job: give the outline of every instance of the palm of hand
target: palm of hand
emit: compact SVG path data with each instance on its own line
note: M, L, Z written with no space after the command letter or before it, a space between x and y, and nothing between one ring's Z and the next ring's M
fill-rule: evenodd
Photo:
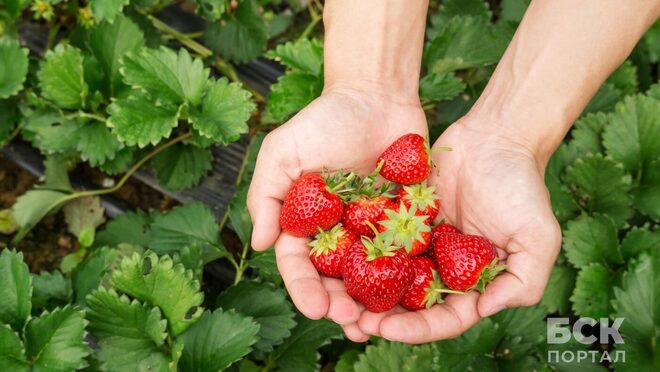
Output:
M529 151L521 145L500 136L481 133L469 127L480 123L455 123L439 138L434 147L451 147L454 151L449 153L439 152L433 157L438 168L431 176L430 183L437 185L441 197L442 215L466 233L485 236L501 247L500 256L507 259L507 271L488 286L485 294L449 295L442 305L416 312L407 312L398 308L383 314L363 313L358 324L362 334L377 334L389 339L414 343L424 342L457 336L476 323L480 319L506 307L531 305L539 301L558 251L560 242L560 230L550 207L549 198L543 182L543 171Z

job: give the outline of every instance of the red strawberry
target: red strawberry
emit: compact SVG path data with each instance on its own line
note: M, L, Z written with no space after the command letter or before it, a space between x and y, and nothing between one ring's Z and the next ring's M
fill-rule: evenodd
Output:
M398 200L408 208L414 205L416 206L418 215L425 215L429 217L429 221L433 221L439 213L440 203L440 197L435 192L436 186L427 186L426 180L421 183L402 187L398 194Z
M410 133L399 138L394 142L382 153L378 159L378 164L382 163L381 175L388 180L404 185L408 185L420 183L429 176L431 169L431 158L429 145L427 140L418 134Z
M312 248L310 252L310 258L319 273L328 276L341 278L343 270L343 260L346 252L356 240L357 238L351 231L343 228L341 224L337 224L331 230L319 232L315 237L315 239L308 244Z
M311 236L317 233L319 229L328 230L338 223L341 218L343 210L343 204L341 198L334 192L344 184L340 182L332 188L326 185L326 180L319 174L312 173L303 175L294 182L288 191L283 203L280 219L280 223L283 230L297 237Z
M396 207L396 203L390 199L384 196L379 196L374 198L370 198L366 196L363 196L358 199L349 203L345 206L342 221L345 226L356 234L370 237L374 237L374 233L364 221L368 221L374 225L381 220L385 209L391 209Z
M442 303L441 293L465 293L444 289L442 286L437 271L436 263L431 258L424 256L416 256L411 258L413 278L407 290L405 291L400 303L405 308L413 311L428 308L437 303Z
M400 248L384 241L379 233L372 239L365 237L355 242L345 254L343 277L347 293L356 300L361 302L370 312L382 312L393 308L401 299L412 278L411 264L408 255Z
M437 238L439 234L448 233L455 233L462 234L462 233L459 229L452 225L444 222L443 223L444 219L438 225L434 226L431 230L431 234L432 234L430 246L434 248L434 243Z
M410 256L418 255L424 252L428 248L431 238L431 233L430 222L428 216L420 216L416 215L417 209L413 205L409 210L402 202L399 206L399 211L387 209L384 212L384 219L379 222L379 230L382 234L384 239L388 239L398 246L404 247Z
M445 233L439 235L434 243L435 255L442 280L450 289L462 291L466 291L476 287L480 292L484 292L486 284L492 281L499 272L505 269L504 265L499 264L496 247L492 242L483 237L472 235L465 235L454 233Z

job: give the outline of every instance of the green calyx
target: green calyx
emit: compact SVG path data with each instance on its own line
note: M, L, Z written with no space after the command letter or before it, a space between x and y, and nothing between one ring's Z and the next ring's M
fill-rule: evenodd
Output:
M416 206L418 210L423 210L430 206L434 206L437 200L440 200L440 196L435 193L436 187L432 185L428 186L426 181L421 182L423 183L403 187L406 192L404 199L409 200L412 206Z
M381 196L392 198L394 196L388 193L392 188L392 183L386 182L376 187L376 180L384 161L381 161L375 171L366 176L360 176L352 172L338 171L340 172L330 173L326 170L323 171L324 178L326 181L326 188L328 192L338 195L344 202L348 202L357 200L365 196L369 198L373 198Z
M365 248L367 252L367 261L371 261L377 258L382 257L390 257L395 255L395 253L400 247L393 244L392 241L385 238L378 231L372 223L368 221L364 222L373 230L375 234L375 238L369 238L364 236L360 239Z
M378 222L387 229L382 234L386 240L391 240L394 244L405 248L407 252L410 252L414 241L425 243L425 241L421 234L425 232L431 232L430 226L425 223L429 216L416 216L417 208L414 204L409 209L401 202L398 212L393 210L386 210L383 212L387 215L388 219Z
M439 304L444 302L442 298L442 293L453 294L465 294L466 292L461 291L457 291L445 288L442 283L436 270L432 270L433 279L425 290L426 294L423 301L427 309L431 308L435 303Z
M307 244L311 247L310 255L318 256L327 254L335 250L336 250L339 238L341 238L345 233L344 229L343 229L341 224L337 224L330 230L325 231L319 228L319 232L312 241Z
M473 288L476 288L480 293L484 293L486 285L494 280L495 277L502 271L506 269L506 265L502 264L499 264L499 258L495 257L482 271L479 279Z

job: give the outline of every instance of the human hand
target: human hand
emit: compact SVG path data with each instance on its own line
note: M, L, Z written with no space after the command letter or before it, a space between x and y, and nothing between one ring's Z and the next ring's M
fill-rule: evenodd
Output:
M370 89L364 88L369 84L364 84L361 90L344 87L327 87L323 94L288 122L272 132L266 137L260 150L247 202L254 226L252 245L255 250L264 250L275 244L277 264L285 285L296 307L306 316L313 319L325 317L343 325L345 332L357 340L364 340L367 336L360 332L356 324L363 308L346 294L342 280L320 277L309 258L308 238L298 238L281 231L279 221L281 204L292 182L304 173L321 171L325 167L331 170L350 170L362 174L368 174L374 170L378 157L385 148L400 136L409 133L427 134L427 124L418 99L403 100L400 95L388 95L377 87Z
M507 263L507 269L487 286L484 294L473 291L465 295L450 294L443 304L411 313L399 307L387 312L378 314L365 311L358 322L361 333L381 336L387 339L411 343L421 343L458 336L480 320L505 308L534 305L540 300L561 244L561 231L551 209L549 197L543 178L547 156L536 154L533 149L525 144L525 140L475 117L465 117L448 128L433 147L452 147L453 153L435 153L434 160L439 170L431 175L430 183L436 185L441 198L441 215L465 233L485 236L500 247L500 256Z

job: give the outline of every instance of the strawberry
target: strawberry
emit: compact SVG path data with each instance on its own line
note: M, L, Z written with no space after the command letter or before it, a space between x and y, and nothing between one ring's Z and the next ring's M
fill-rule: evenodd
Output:
M378 159L378 164L382 164L381 175L388 180L404 185L410 185L420 183L428 177L430 173L432 164L431 161L430 148L427 140L418 134L410 133L399 138L394 142L382 153Z
M413 205L409 210L402 202L397 210L386 209L384 212L383 220L379 221L379 230L383 235L384 239L388 239L396 245L403 247L410 256L418 255L422 253L428 248L431 238L431 231L429 217L424 215L420 216L416 215L418 209Z
M405 308L412 311L428 308L437 303L442 303L441 293L458 293L462 294L465 292L460 292L444 289L441 284L437 271L436 263L431 258L424 256L416 256L410 258L412 267L413 278L407 290L405 291L400 303Z
M434 248L434 243L437 238L439 234L448 233L455 233L462 234L462 233L459 229L452 225L444 222L444 218L440 223L432 228L431 231L432 236L431 237L431 241L430 246Z
M411 264L408 255L400 248L385 241L380 234L376 233L374 238L363 237L354 243L346 253L344 263L343 277L347 293L356 300L361 302L370 312L382 312L393 308L401 299L412 278Z
M391 209L396 207L395 202L384 196L379 196L374 198L370 198L366 196L363 196L358 199L349 203L345 206L342 221L345 226L356 234L371 237L375 236L373 232L365 222L368 221L373 224L375 224L382 219L383 213L385 209Z
M416 206L418 215L425 215L429 217L429 221L433 221L439 213L440 203L440 197L435 193L436 187L434 186L427 186L426 180L421 183L402 187L398 194L398 200L408 208L411 208L412 204Z
M337 224L331 230L325 231L321 230L308 245L312 248L310 252L310 258L319 273L328 276L341 278L343 270L343 260L346 252L356 240L357 238L351 231L343 228L341 224Z
M342 180L341 177L328 178L330 184L326 184L326 180L319 174L311 173L303 175L292 184L285 197L280 216L280 224L283 230L294 236L301 237L311 236L317 233L319 229L328 230L338 223L343 213L343 204L341 199L338 195L339 190L350 180L350 175Z
M465 235L454 233L445 233L439 235L434 243L435 255L442 280L451 290L465 291L476 288L483 293L487 284L492 281L499 272L505 269L504 265L499 264L496 247L492 242L483 237L472 235Z

